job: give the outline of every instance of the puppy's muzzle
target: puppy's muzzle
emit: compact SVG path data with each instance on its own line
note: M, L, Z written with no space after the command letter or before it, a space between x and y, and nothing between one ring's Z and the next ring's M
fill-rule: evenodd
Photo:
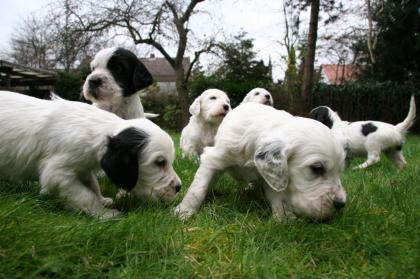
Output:
M340 211L345 205L347 203L341 200L334 200L333 202L334 208L335 206L336 211Z
M225 104L223 106L224 111L226 111L226 112L230 109L229 105Z
M88 82L89 88L89 89L94 90L101 86L103 81L102 80L101 78L97 77L93 77L91 78L90 78Z

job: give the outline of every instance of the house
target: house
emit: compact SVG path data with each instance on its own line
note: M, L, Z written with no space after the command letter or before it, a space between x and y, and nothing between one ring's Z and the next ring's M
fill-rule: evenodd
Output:
M177 94L175 82L176 78L175 71L166 59L162 57L156 57L153 53L147 58L140 58L141 62L145 65L153 77L156 84L158 88L158 92L162 94L176 95ZM187 73L188 69L190 65L190 61L189 57L183 58L183 64L185 73ZM152 89L148 90L152 92Z
M320 82L323 82L327 84L334 85L341 85L347 81L357 80L360 73L360 69L357 65L335 64L322 64L320 70Z

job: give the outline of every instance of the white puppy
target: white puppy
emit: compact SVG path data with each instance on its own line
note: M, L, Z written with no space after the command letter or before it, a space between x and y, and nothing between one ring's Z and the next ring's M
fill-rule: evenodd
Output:
M111 217L119 213L117 211L103 208L113 203L111 199L102 196L95 174L101 167L115 185L133 193L136 197L166 202L172 201L180 188L181 183L172 166L175 154L173 142L167 133L147 119L124 120L113 114L84 103L67 101L60 99L53 101L38 99L11 92L1 91L0 96L0 171L0 177L14 180L39 179L41 187L41 194L56 193L67 201L69 206L83 211L93 216Z
M367 156L367 160L355 168L364 169L376 163L380 160L380 155L382 151L401 169L407 164L402 152L402 148L407 132L414 122L416 111L414 96L411 97L409 112L404 121L396 125L389 124L384 122L374 121L362 121L352 122L342 121L336 112L326 106L321 106L313 109L310 113L309 117L319 121L331 129L334 135L341 141L347 152L347 156L349 159L360 156Z
M271 94L266 89L262 88L254 88L246 95L242 102L242 103L249 102L254 102L266 105L273 106L273 99Z
M143 118L145 115L138 92L152 84L153 80L152 76L140 60L131 51L121 48L114 47L101 50L95 56L91 64L91 72L88 76L83 86L83 94L85 98L101 109L112 112L124 119ZM158 116L153 114L146 114L146 117L153 117Z
M195 99L189 109L191 116L188 124L182 131L180 140L180 144L183 155L192 158L198 158L205 146L212 146L214 143L214 137L220 124L227 113L231 110L230 101L225 92L217 89L208 89Z
M223 171L228 170L237 179L263 185L266 197L271 206L274 216L279 219L301 215L316 219L325 219L331 217L336 210L342 208L346 201L346 194L341 183L340 176L344 168L345 155L343 149L338 140L333 137L331 131L319 122L307 118L295 117L284 111L277 110L271 107L255 103L245 103L234 109L226 116L217 133L214 147L207 147L201 156L199 168L187 193L182 201L175 209L175 213L183 220L195 213L203 202L209 187Z

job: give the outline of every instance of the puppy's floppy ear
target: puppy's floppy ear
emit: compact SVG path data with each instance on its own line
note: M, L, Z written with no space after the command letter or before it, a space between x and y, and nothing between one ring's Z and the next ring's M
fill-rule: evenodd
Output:
M258 171L268 185L274 190L278 192L285 190L288 184L289 177L288 170L288 157L290 153L291 149L284 142L280 140L273 141L269 141L262 144L256 151L254 157L254 162L256 166Z
M200 112L201 104L200 99L200 95L199 98L198 96L190 106L189 111L191 115L198 115Z
M324 106L320 106L322 107L317 107L311 110L308 117L309 118L316 120L322 123L331 129L333 125L333 121L330 116L330 113L328 108Z
M138 63L133 73L133 83L136 91L143 89L149 86L153 83L153 79L152 76L142 62L138 61Z
M252 95L248 93L245 97L242 102L245 103L245 102L249 102L249 100L251 96Z
M118 187L128 191L132 190L137 185L139 166L139 159L141 154L148 142L149 136L142 131L132 128L128 128L113 137L109 137L108 141L107 150L101 160L101 166L111 181Z

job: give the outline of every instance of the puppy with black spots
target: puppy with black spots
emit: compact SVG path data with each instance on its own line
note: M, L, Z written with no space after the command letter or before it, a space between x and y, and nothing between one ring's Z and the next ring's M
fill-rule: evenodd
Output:
M83 95L86 100L91 101L93 105L110 112L114 113L124 119L144 118L145 117L150 118L158 115L145 113L139 97L139 91L147 87L153 83L153 79L150 73L136 55L127 49L113 47L99 51L95 56L91 64L91 68L92 72L88 75L83 86Z
M404 121L396 125L378 121L362 121L352 122L342 121L338 114L330 108L326 106L322 106L315 108L310 112L309 117L319 121L330 128L335 136L341 141L347 153L347 158L367 156L367 160L363 163L354 168L359 169L364 169L376 163L380 160L381 151L385 153L389 159L393 161L397 167L402 168L407 164L402 152L402 147L407 133L409 129L413 124L416 116L415 96L411 96L409 112Z
M67 205L93 216L109 218L120 214L117 210L109 208L113 204L113 200L102 195L96 176L100 168L117 187L128 191L140 199L160 201L167 203L174 199L181 186L181 181L172 166L175 158L175 149L171 137L147 118L124 120L114 114L84 103L67 101L62 99L43 100L7 91L0 91L0 164L0 179L19 180L40 179L40 194L56 194L65 200Z

